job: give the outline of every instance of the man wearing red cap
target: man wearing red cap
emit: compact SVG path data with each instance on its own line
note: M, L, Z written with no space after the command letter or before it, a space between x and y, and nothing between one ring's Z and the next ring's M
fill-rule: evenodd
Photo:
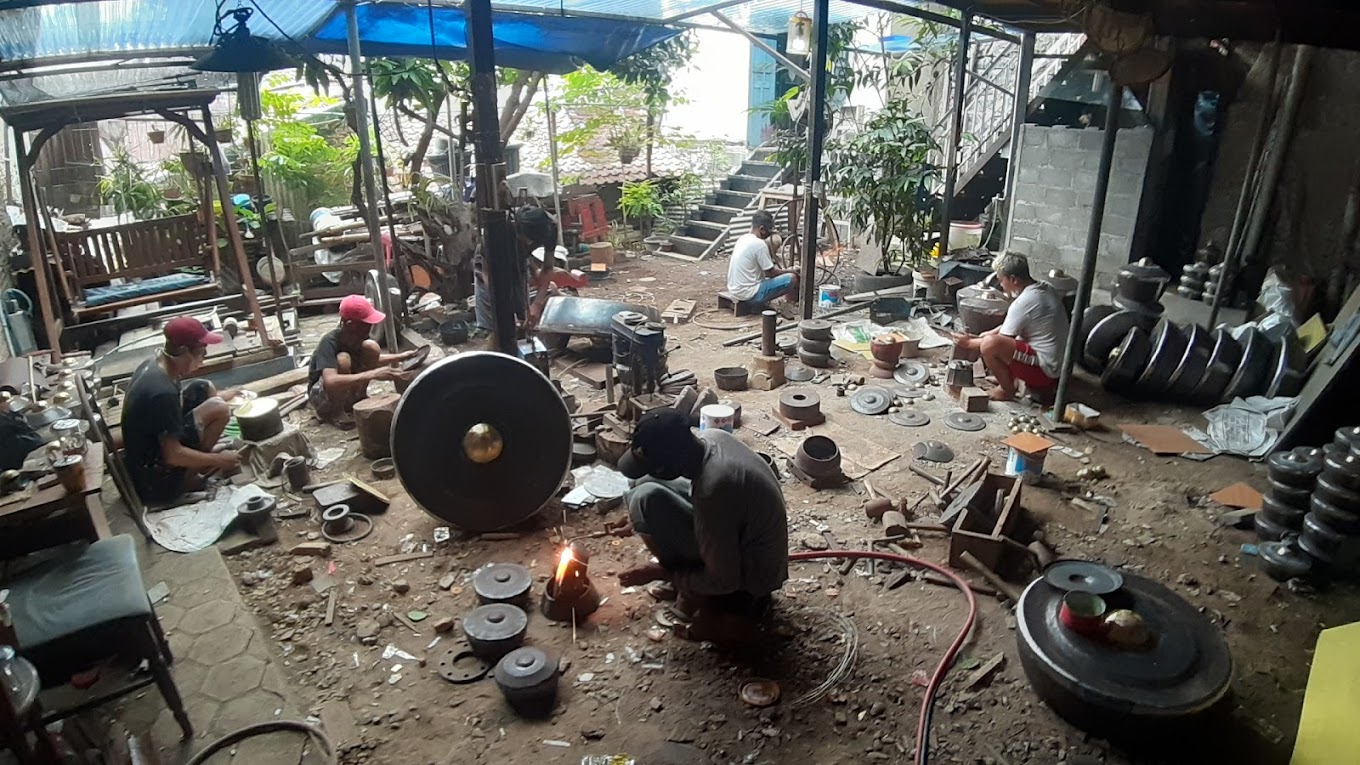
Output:
M367 397L368 384L373 381L410 379L415 373L402 372L389 364L411 357L415 351L384 355L377 343L370 338L371 327L384 321L386 315L374 307L363 295L350 295L342 300L340 307L340 326L322 337L313 352L309 369L309 400L319 418L326 422L335 422L342 414L352 411L354 403Z
M133 373L122 412L122 427L129 472L140 497L147 503L168 503L190 490L201 488L201 475L214 471L234 471L240 464L239 454L229 450L213 452L230 418L230 408L208 380L192 380L181 389L181 383L202 365L209 345L221 342L221 336L208 331L200 321L192 317L177 317L167 322L163 330L164 346Z

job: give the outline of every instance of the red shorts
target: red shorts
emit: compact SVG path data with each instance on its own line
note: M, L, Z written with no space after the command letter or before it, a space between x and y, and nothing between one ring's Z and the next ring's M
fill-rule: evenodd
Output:
M1016 348L1012 360L1008 366L1010 373L1014 379L1025 382L1030 388L1038 390L1046 390L1056 386L1057 381L1047 375L1040 366L1038 356L1027 342L1016 339Z

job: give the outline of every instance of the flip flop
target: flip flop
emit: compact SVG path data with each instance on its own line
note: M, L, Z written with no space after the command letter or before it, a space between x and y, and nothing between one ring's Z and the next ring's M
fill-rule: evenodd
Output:
M654 582L646 586L646 590L650 596L659 601L668 602L674 601L678 598L678 593L673 584L669 582Z

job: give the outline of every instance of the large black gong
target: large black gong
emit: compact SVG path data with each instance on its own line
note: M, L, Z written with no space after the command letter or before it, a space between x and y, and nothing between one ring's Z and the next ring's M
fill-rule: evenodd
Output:
M572 429L567 408L551 382L530 364L510 356L488 352L471 352L450 357L432 364L413 381L398 404L392 428L392 455L401 483L414 500L430 514L472 532L487 532L509 528L533 516L559 489L571 464Z
M1097 735L1122 738L1171 729L1197 720L1227 694L1232 676L1232 659L1222 631L1181 597L1149 579L1124 572L1123 586L1103 596L1110 610L1128 608L1141 615L1153 639L1146 649L1122 649L1102 640L1088 638L1063 626L1059 619L1059 607L1065 593L1040 577L1025 589L1016 608L1018 648L1025 674L1039 696L1072 724Z

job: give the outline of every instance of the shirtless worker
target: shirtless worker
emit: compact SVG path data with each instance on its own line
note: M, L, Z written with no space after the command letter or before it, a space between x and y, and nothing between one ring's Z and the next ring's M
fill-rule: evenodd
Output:
M961 348L978 350L989 373L996 378L998 385L989 394L994 401L1012 400L1017 394L1017 382L1022 381L1036 394L1044 396L1054 389L1060 374L1065 342L1069 329L1069 320L1061 299L1048 284L1033 280L1025 255L1005 251L994 258L993 269L1004 292L1013 299L1001 325L978 336L957 334L954 341Z
M213 451L231 416L230 407L207 380L191 380L182 388L181 383L202 366L208 346L222 341L220 335L209 332L199 320L185 316L170 319L163 328L164 343L153 358L143 362L134 373L126 394L121 423L129 473L140 498L149 505L171 503L185 493L203 488L202 476L213 471L233 472L241 460L234 450Z
M739 301L747 302L757 307L763 307L776 298L787 295L790 300L797 300L799 276L797 269L783 269L775 267L770 251L769 240L774 237L775 225L773 217L768 211L758 210L753 214L751 231L739 237L734 245L727 278L727 291Z
M769 610L773 594L788 577L788 536L786 507L776 475L762 458L726 431L712 428L695 435L686 416L671 407L649 411L636 425L630 449L619 462L619 470L637 482L626 498L632 527L658 562L619 573L622 586L638 586L657 581L667 582L674 589L677 615L690 621L689 638L737 643L753 635L752 627ZM669 587L652 587L653 594L665 598Z
M324 422L334 423L344 414L352 411L355 403L367 397L369 383L376 381L412 379L415 373L402 371L389 365L410 358L416 351L387 354L370 337L371 326L382 322L386 315L374 307L365 296L351 295L343 299L339 308L340 326L324 335L318 342L310 359L308 397L318 417Z

